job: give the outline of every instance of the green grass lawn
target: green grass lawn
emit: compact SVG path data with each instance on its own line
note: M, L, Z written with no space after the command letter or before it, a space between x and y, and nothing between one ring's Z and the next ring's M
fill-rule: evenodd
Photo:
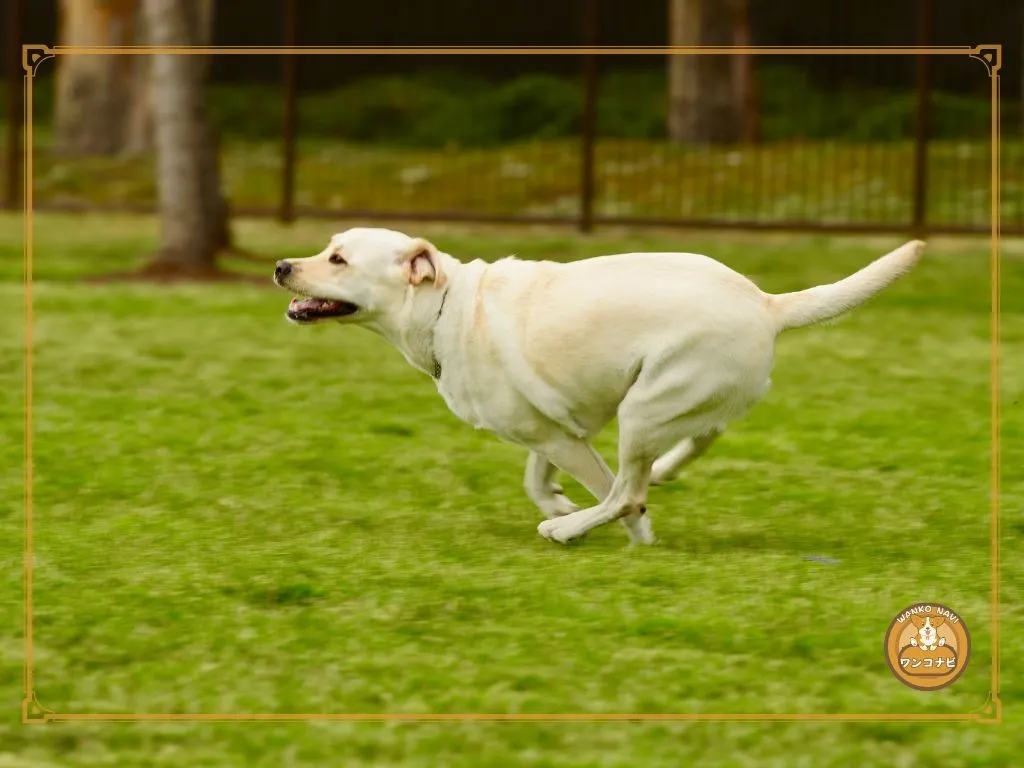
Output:
M617 525L596 530L577 546L557 547L535 534L539 516L520 488L525 453L456 421L425 377L364 330L289 326L282 317L288 296L270 285L163 286L83 283L81 277L128 268L155 245L156 224L149 218L38 216L35 223L34 346L35 687L42 705L60 713L618 713L968 713L985 705L992 666L989 535L989 267L983 240L938 241L914 274L843 321L782 336L770 396L675 484L651 490L649 504L661 545L631 550ZM8 714L0 724L0 766L410 765L415 766L911 766L926 761L948 768L1018 764L1022 706L1022 559L1024 328L1024 249L1008 242L1003 264L1003 699L1010 724L674 723L423 723L61 724L26 727L18 723L21 694L22 398L23 295L18 218L0 217L0 292L5 310L1 337L0 536L4 558L0 671ZM845 239L611 230L587 239L554 229L419 226L414 229L461 257L573 258L633 249L697 250L719 258L776 293L845 276L898 243L899 238ZM948 604L964 617L975 645L968 670L953 687L929 694L896 682L882 658L882 635L897 611L920 599ZM238 222L239 243L273 258L314 253L331 231L323 223ZM613 459L614 430L598 442Z

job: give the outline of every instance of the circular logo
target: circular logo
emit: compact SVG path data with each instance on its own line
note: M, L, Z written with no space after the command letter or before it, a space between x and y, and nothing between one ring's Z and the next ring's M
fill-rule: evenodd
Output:
M885 655L893 674L907 686L920 690L938 690L951 684L960 677L967 665L970 653L970 638L967 628L959 615L942 605L926 603L917 603L900 612L891 623L885 637Z

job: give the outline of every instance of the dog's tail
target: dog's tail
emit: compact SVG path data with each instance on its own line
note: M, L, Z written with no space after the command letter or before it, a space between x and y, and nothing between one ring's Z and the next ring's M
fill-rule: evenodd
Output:
M803 291L773 295L768 295L769 309L775 317L778 331L806 326L833 318L858 306L911 270L919 260L925 246L922 241L915 240L907 243L845 279L831 284L817 286Z

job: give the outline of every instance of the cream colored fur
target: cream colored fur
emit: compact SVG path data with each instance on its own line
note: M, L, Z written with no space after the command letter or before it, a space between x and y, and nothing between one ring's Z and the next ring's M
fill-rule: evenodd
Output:
M438 391L458 418L529 450L524 485L528 495L548 517L537 529L545 538L565 543L604 523L620 518L634 541L650 544L654 539L645 505L648 485L667 481L682 467L702 454L730 422L742 416L769 391L775 339L781 331L826 320L858 306L914 267L925 244L911 241L844 280L794 293L768 295L747 278L706 256L684 253L637 253L605 256L567 263L506 260L461 262L426 241L390 230L357 228L335 235L320 255L283 262L291 272L276 279L280 286L303 296L350 302L361 309L336 322L361 325L387 338L415 368L432 375L439 369ZM589 441L616 416L619 424L618 474L612 473ZM554 483L558 469L574 477L596 497L597 504L579 511Z

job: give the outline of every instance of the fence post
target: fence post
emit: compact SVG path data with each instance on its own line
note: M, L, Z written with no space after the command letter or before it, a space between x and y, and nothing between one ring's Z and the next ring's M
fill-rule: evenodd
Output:
M22 159L21 147L24 103L22 56L21 47L21 24L25 0L9 0L5 22L7 26L7 92L6 96L7 118L6 147L6 172L4 198L3 204L5 209L12 210L18 206L20 202Z
M595 192L595 171L594 167L597 95L597 72L598 54L586 52L583 56L583 94L581 136L580 214L579 229L583 232L590 232L593 227L593 208ZM584 11L583 26L584 47L592 47L597 45L598 9L598 0L586 0Z
M912 228L915 236L924 236L927 225L927 185L931 72L931 55L921 53L916 56L916 89L917 99L914 147ZM917 44L923 46L929 45L931 38L932 16L932 0L918 0L917 31Z
M295 218L295 178L297 107L297 56L293 53L287 53L282 56L283 62L283 88L284 94L282 140L282 166L280 206L279 217L282 223L292 223ZM297 37L297 23L298 5L297 0L283 0L284 46L295 46Z

